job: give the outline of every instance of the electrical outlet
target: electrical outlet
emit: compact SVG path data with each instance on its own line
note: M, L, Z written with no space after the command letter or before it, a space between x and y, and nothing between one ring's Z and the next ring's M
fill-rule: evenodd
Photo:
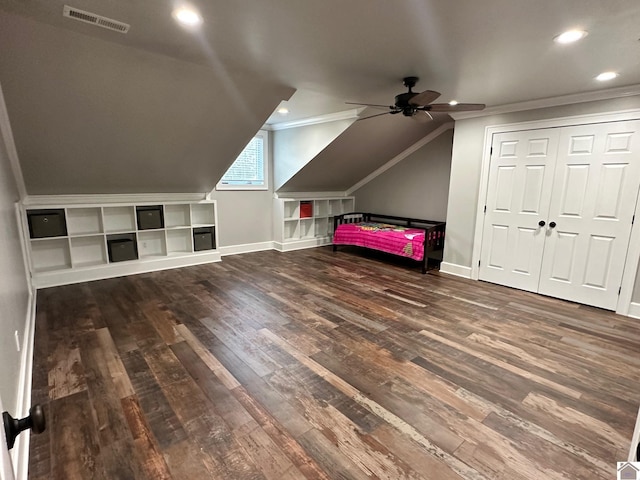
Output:
M143 250L146 250L147 248L147 242L142 242L142 246Z
M15 340L16 344L16 348L19 353L21 349L21 347L20 336L18 331L16 330L14 333Z

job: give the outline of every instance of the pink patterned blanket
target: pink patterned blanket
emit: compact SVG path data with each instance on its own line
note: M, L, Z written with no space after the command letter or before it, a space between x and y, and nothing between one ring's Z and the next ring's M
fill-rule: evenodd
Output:
M425 230L410 228L381 223L368 222L339 225L334 233L333 243L339 245L351 245L365 247L418 260L422 260L424 256L424 246Z

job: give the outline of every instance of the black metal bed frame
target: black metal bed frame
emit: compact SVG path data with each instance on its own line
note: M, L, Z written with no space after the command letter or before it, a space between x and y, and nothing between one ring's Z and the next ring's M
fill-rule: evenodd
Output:
M425 230L424 255L421 264L421 269L423 274L427 273L429 260L436 260L439 264L442 260L446 223L444 222L378 214L361 212L353 212L340 215L334 217L334 233L340 224L350 224L364 222L377 222L400 226ZM333 252L337 251L337 244L333 243Z

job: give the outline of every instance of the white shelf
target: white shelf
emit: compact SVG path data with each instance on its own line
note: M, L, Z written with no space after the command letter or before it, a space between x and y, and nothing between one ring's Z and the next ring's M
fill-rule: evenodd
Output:
M30 266L34 284L39 287L45 287L164 269L220 261L220 253L216 248L194 252L193 229L204 227L216 229L216 201L205 200L192 202L144 202L137 204L125 205L119 203L96 205L62 205L54 207L65 210L67 235L56 237L36 238L28 240ZM136 207L147 207L161 204L165 228L138 230L136 218ZM128 239L134 241L137 248L138 259L115 262L110 261L108 240ZM27 212L34 210L43 210L42 206L34 205L23 209L24 230L28 233Z
M50 238L45 241L41 240L31 242L31 256L35 272L42 272L58 270L70 269L72 265L69 246L69 240L66 238Z
M102 217L100 208L66 208L66 218L68 234L70 236L94 234L102 233L103 231Z
M274 227L276 249L286 250L324 245L329 244L333 231L333 216L354 211L355 203L354 197L335 197L305 198L301 197L295 198L278 198L274 207ZM300 217L301 209L301 203L311 203L312 212L310 217Z
M163 230L156 230L150 231L147 230L138 232L137 241L138 239L138 253L140 258L162 256L166 256L167 252L165 233Z
M102 234L95 236L83 236L70 239L71 253L72 267L83 267L95 265L100 265L108 263L105 238Z
M196 226L204 225L206 226L215 225L215 209L214 204L208 203L203 203L201 204L191 204L191 225L195 227Z
M189 205L179 204L181 205L164 205L164 212L165 228L189 227L191 225L190 216L190 209Z
M110 233L136 231L135 206L120 206L118 207L103 207L104 230L106 233Z

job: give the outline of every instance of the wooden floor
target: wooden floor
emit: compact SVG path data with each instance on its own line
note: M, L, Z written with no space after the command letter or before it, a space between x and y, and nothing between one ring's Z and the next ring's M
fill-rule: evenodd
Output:
M272 251L226 257L221 263L48 289L38 292L33 401L44 404L49 426L44 434L31 437L30 479L366 479L614 479L617 461L626 460L640 398L640 336L635 320L602 311L493 285L435 273L426 275L347 248L334 253L326 247L282 254Z

